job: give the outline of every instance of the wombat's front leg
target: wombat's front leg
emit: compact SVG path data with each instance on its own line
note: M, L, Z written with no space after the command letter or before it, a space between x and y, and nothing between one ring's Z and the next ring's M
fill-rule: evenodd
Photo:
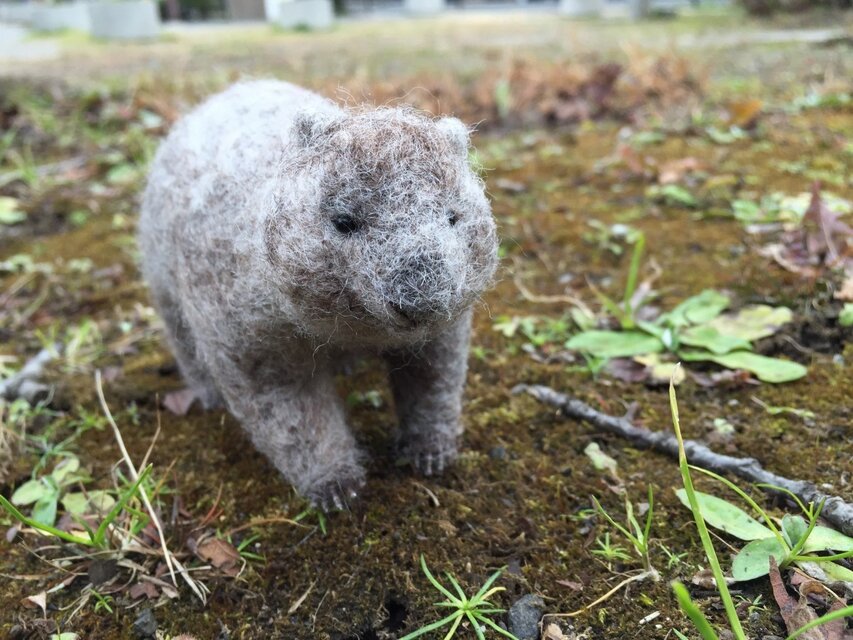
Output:
M343 405L334 387L332 376L323 364L312 364L312 359L292 359L279 354L274 358L250 361L244 356L240 365L223 355L219 356L215 372L220 387L231 411L248 432L256 448L267 456L300 494L322 509L344 508L364 483L364 471L360 461L362 456L346 424ZM308 366L291 369L294 363L304 364Z
M457 455L458 439L462 432L461 422L462 394L466 375L471 323L470 310L442 334L426 344L406 350L385 354L390 368L390 379L400 423L398 446L401 454L410 460L419 471L427 475L441 472Z

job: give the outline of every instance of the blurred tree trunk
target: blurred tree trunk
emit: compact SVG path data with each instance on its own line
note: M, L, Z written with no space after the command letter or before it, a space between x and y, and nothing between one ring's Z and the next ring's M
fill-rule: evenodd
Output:
M630 0L630 12L631 18L637 20L649 16L651 0Z

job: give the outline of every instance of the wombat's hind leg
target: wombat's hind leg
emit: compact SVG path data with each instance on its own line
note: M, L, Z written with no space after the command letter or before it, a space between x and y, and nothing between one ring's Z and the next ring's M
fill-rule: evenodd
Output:
M442 335L418 349L395 352L386 354L393 393L400 424L397 447L401 455L409 460L418 471L426 475L441 473L457 456L459 438L462 432L461 421L461 401L466 372L470 329L470 312L466 314Z
M213 379L203 364L198 360L194 339L177 304L173 302L169 296L160 296L155 294L154 298L164 323L166 336L172 351L175 356L181 375L188 387L201 403L204 409L211 409L220 407L224 404L221 396L216 387Z

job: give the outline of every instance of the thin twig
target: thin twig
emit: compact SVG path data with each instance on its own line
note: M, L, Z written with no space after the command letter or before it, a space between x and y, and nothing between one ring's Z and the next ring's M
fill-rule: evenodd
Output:
M561 295L546 295L536 294L526 287L518 273L513 278L513 282L524 299L530 302L542 304L559 304L577 307L591 316L594 315L590 308L579 298L567 294Z
M160 538L162 552L174 586L177 587L177 580L175 576L175 566L177 566L183 578L202 602L206 602L206 597L196 583L186 572L182 565L170 552L167 546L164 532L158 516L150 501L144 486L140 483L139 490L143 502L151 517ZM96 389L102 409L111 427L133 481L137 483L139 476L138 472L124 444L123 438L106 402L103 390L101 373L98 369L95 374Z
M847 535L853 535L853 504L846 502L840 497L826 494L820 491L810 482L788 478L765 470L755 458L740 458L717 453L696 440L685 440L684 445L690 464L721 473L729 473L745 479L750 482L776 486L790 491L805 503L824 504L821 516ZM527 393L542 402L558 407L565 416L588 422L599 428L629 440L636 445L664 453L674 458L678 457L678 442L673 435L660 431L652 431L635 426L628 419L611 416L597 411L585 403L545 386L535 385L517 385L512 393Z

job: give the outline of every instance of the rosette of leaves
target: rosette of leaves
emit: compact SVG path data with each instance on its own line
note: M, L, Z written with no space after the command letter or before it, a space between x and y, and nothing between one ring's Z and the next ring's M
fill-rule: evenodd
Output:
M622 330L585 330L571 337L565 344L566 348L580 352L591 358L602 360L630 358L646 366L651 370L652 378L667 381L672 374L675 358L684 362L712 362L728 369L748 371L764 382L773 383L789 382L804 377L808 370L798 363L756 354L753 350L755 341L772 335L793 318L789 308L764 305L752 305L731 313L724 313L731 303L729 297L717 290L706 290L681 303L669 312L660 315L652 321L634 320L632 328L626 328L624 322Z
M85 471L80 469L80 460L74 454L65 454L49 474L30 479L17 488L11 497L11 503L16 506L30 506L32 520L44 525L53 526L57 518L58 505L61 504L66 512L73 516L81 516L87 513L108 511L115 503L114 498L105 491L97 490L84 492L68 490L76 485L87 482L91 479Z
M757 520L741 508L721 498L697 491L696 495L702 516L707 524L747 543L734 557L731 572L735 581L747 581L767 575L770 569L770 556L774 557L779 567L796 564L809 574L829 582L843 582L853 584L853 571L832 560L853 555L853 539L833 529L815 524L820 510L803 506L805 516L788 514L774 521L766 512L750 501L762 517L764 523ZM684 489L678 489L676 493L680 501L689 508L687 497ZM834 551L836 555L822 556L814 554Z

